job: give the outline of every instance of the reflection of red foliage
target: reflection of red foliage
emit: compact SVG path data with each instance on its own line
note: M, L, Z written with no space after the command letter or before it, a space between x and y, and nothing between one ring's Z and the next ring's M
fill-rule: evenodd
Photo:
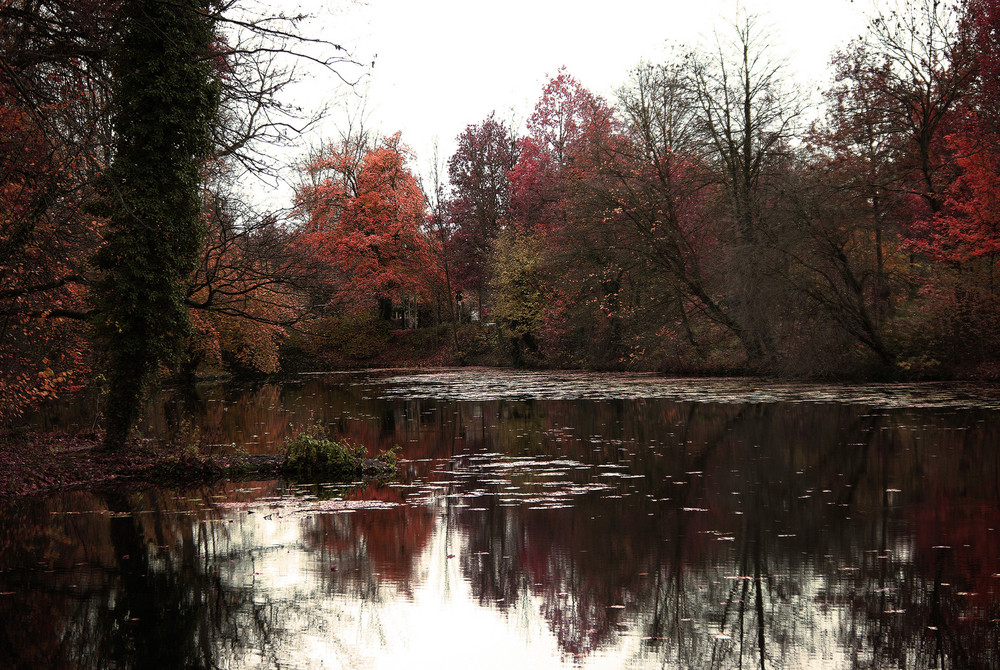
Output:
M916 563L928 580L938 579L941 560L946 560L948 578L957 590L968 593L968 603L985 608L1000 595L1000 579L994 575L1000 574L1000 510L992 501L970 502L958 504L943 493L934 500L915 509L911 517L915 527Z
M375 482L370 482L367 486L360 488L352 489L347 496L348 500L369 501L378 501L396 504L401 504L405 501L400 489L395 487L383 485Z
M425 548L434 528L434 516L424 507L402 505L391 509L366 511L343 515L319 515L315 517L315 524L306 534L306 542L329 553L329 560L361 567L363 563L365 572L378 573L382 578L396 583L404 589L416 571L416 563ZM400 499L399 493L390 488L373 485L351 496L357 499L396 502Z

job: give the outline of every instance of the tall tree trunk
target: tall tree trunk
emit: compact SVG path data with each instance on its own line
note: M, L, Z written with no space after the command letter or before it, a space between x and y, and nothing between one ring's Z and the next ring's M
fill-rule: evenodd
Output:
M104 246L97 253L96 264L103 274L96 286L96 301L100 308L100 329L107 359L109 390L105 446L112 450L122 448L139 414L147 384L160 366L175 363L190 326L185 302L185 280L196 265L206 227L201 219L200 163L211 152L210 128L216 117L219 101L219 83L211 56L215 31L204 0L123 0L118 16L118 41L112 57L113 92L111 102L115 138L111 165L102 184L110 214Z

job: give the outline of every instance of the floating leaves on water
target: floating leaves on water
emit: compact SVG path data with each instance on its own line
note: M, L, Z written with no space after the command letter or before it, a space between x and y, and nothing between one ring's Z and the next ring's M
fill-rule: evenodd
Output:
M379 395L383 398L427 398L466 401L507 400L576 400L580 399L607 400L655 398L681 401L737 404L789 402L796 403L835 403L864 405L877 408L977 408L1000 409L1000 391L995 386L948 383L880 384L838 384L777 381L750 378L690 379L662 377L653 373L597 373L574 371L547 372L491 370L489 376L473 369L427 371L389 376L379 380L383 386Z
M347 513L362 510L379 510L395 508L399 503L376 500L324 500L285 498L267 505L265 509L272 509L276 510L263 518L281 517L293 515L300 516L308 516L318 513ZM263 510L259 500L255 503L241 502L218 503L220 508L237 510L244 509L249 514ZM258 510L252 509L251 505L255 506Z

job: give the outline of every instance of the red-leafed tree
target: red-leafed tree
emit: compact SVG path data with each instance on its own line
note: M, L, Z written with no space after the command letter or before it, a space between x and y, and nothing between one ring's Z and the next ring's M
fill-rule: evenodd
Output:
M946 139L955 129L971 93L976 67L968 31L953 7L934 0L904 0L897 8L874 15L865 34L834 55L835 83L828 95L830 106L830 129L823 143L841 164L852 163L855 176L851 188L870 203L876 230L884 230L892 218L904 226L915 218L939 212L944 204L945 192L956 175L956 154Z
M450 224L451 236L448 242L455 260L455 283L458 290L476 298L478 313L483 314L488 264L494 240L509 220L511 207L511 192L509 174L518 162L519 150L514 131L492 114L479 125L469 125L457 138L457 149L448 162L448 175L450 186L446 215Z
M859 195L869 200L879 230L883 222L892 216L904 227L912 221L937 215L944 207L947 191L958 173L958 154L947 138L960 126L963 113L970 101L977 66L968 24L952 6L933 0L907 0L897 9L875 15L866 34L833 58L838 79L830 97L833 102L831 146L839 159L855 162Z
M587 134L610 130L612 110L604 100L589 91L563 69L548 82L527 123L528 135L521 140L519 160L510 174L513 222L523 229L544 231L566 223L568 219L565 208L563 187L573 161L573 153L581 151Z
M375 311L384 319L392 318L392 304L408 298L425 298L433 287L441 284L423 227L426 211L426 204L420 186L405 164L409 153L396 134L371 145L358 147L349 140L329 145L309 161L305 169L309 181L299 187L296 197L297 209L304 222L304 241L326 260L335 276L335 288L330 304L353 315Z
M958 266L977 261L993 264L1000 255L1000 147L995 136L991 136L972 118L972 126L978 133L957 133L951 137L951 144L961 155L955 161L961 172L948 188L942 209L936 216L916 221L912 226L911 246L933 260Z
M914 246L935 260L959 264L978 259L995 260L1000 250L1000 80L1000 3L995 0L976 0L968 4L962 28L968 35L967 39L974 47L978 77L963 119L948 139L959 173L947 188L943 205L935 215L915 224Z
M1000 4L994 0L973 0L965 5L965 13L956 24L957 39L968 48L968 71L975 74L975 81L966 88L945 142L952 158L953 170L941 191L940 206L916 218L910 228L908 237L911 247L931 261L932 280L925 283L923 290L928 312L935 316L930 326L938 350L935 357L956 366L996 375L994 356L1000 340L1000 295L995 288L997 265L1000 256L1000 74Z
M565 365L610 368L629 367L644 355L649 333L660 329L650 307L674 300L651 260L649 243L625 213L639 195L634 190L641 180L642 156L636 162L626 148L630 143L626 125L617 120L610 105L563 71L548 83L528 123L529 134L522 142L522 157L511 177L514 185L514 222L523 234L535 237L540 254L534 282L507 282L514 290L525 286L523 304L528 306L538 284L545 298L537 328L523 344L537 339L541 353L552 362ZM522 309L517 321L530 323ZM653 210L661 209L658 202L652 202ZM520 304L508 298L504 304Z

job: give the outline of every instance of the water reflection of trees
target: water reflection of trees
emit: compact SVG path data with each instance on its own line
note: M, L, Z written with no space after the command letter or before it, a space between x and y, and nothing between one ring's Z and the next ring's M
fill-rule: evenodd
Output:
M428 509L408 507L380 510L372 514L302 514L282 521L281 510L216 509L216 501L258 500L284 491L279 483L225 485L184 492L156 490L125 494L71 493L27 504L0 520L0 668L171 668L276 667L292 655L300 630L321 630L326 623L315 607L317 593L339 594L374 603L407 594L434 522ZM286 546L265 540L276 524L286 524L310 551L307 565L293 573L291 587L275 587L273 581L286 566ZM375 486L350 492L348 498L399 502L398 490Z
M647 477L622 503L612 504L596 495L576 501L572 510L528 510L493 505L482 512L458 514L472 553L463 566L482 603L528 603L540 601L539 609L567 654L582 655L613 642L631 620L647 641L643 653L686 667L780 666L835 653L873 667L995 667L997 663L997 608L998 526L995 439L959 430L966 419L901 412L872 415L858 408L781 408L775 405L733 407L641 405L625 412L612 403L589 408L578 417L557 416L568 405L557 404L546 430L535 431L540 450L523 446L527 417L519 414L511 427L517 451L547 452L590 462L626 462ZM667 440L653 438L649 425L668 426ZM984 477L970 477L966 463L976 463ZM560 430L559 425L579 426L575 434ZM597 447L588 437L602 435Z
M265 648L274 631L274 621L268 618L265 608L254 602L250 590L226 587L217 557L229 541L226 526L192 521L199 503L149 490L141 495L71 493L24 507L22 516L5 517L2 535L7 538L0 556L12 592L1 601L8 610L1 619L0 667L93 668L209 668L225 666L239 650Z
M429 509L401 506L380 511L376 514L326 514L309 516L303 523L302 534L304 543L315 553L318 561L334 571L338 590L360 596L377 592L379 585L390 584L401 593L411 596L417 575L417 564L434 530L434 518ZM390 503L402 503L402 496L398 489L372 484L361 490L352 491L351 498L361 500L378 500Z

